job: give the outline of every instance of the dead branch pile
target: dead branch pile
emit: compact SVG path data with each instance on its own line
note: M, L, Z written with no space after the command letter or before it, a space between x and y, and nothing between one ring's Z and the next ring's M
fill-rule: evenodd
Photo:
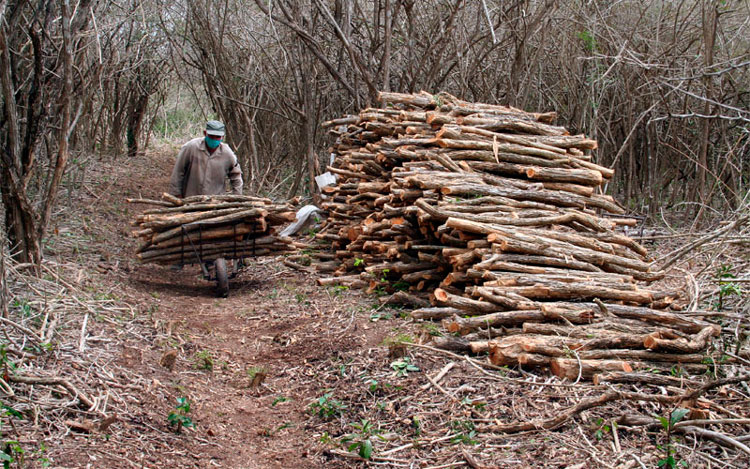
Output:
M209 261L221 257L232 259L236 258L275 255L292 250L291 240L276 234L275 227L293 221L295 217L292 207L286 203L273 203L270 199L239 195L196 196L179 199L163 193L164 201L141 199L128 199L128 202L153 204L163 206L145 211L130 224L138 228L131 234L143 240L136 253L140 262L168 264L181 261L193 262L197 252L202 260Z
M596 148L597 142L554 125L555 113L531 113L503 106L466 102L446 94L422 94L380 93L385 109L365 109L358 115L324 123L339 136L332 150L337 157L328 170L338 176L337 185L324 188L329 216L317 239L330 243L331 252L318 254L318 270L332 272L334 277L319 279L322 285L339 284L389 292L409 290L401 295L416 305L428 300L435 306L414 311L416 318L442 319L446 330L466 335L482 331L483 340L457 345L488 353L496 365L549 366L556 375L573 379L590 378L598 373L670 366L676 362L699 364L711 340L721 332L719 326L679 315L679 292L650 289L643 284L662 278L664 273L653 270L645 248L616 230L618 226L634 224L619 204L600 189L613 175L613 170L594 164L588 151Z

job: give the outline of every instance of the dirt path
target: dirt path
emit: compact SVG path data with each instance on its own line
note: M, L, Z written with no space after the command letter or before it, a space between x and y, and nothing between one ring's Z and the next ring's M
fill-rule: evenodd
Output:
M131 286L137 291L155 298L159 307L154 317L159 328L170 335L156 343L144 356L143 361L158 362L160 352L179 350L174 371L159 373L165 395L189 398L194 404L193 418L197 431L186 433L185 440L200 436L213 444L208 448L201 448L200 456L226 467L320 467L320 462L311 459L310 414L305 410L310 401L322 395L331 384L316 372L316 367L335 360L339 351L357 349L377 345L378 330L370 337L358 334L363 322L345 308L355 308L360 298L329 297L327 291L316 288L311 280L280 268L277 263L261 261L249 267L231 283L232 292L228 299L213 298L211 284L198 278L198 268L186 268L182 274L166 273L162 267L143 266L133 273ZM250 387L251 376L258 367L267 370L268 376L260 388Z
M202 279L195 264L177 272L161 266L137 264L133 259L135 241L127 237L129 219L144 208L123 203L126 197L157 198L166 185L173 161L167 152L133 159L124 171L111 167L114 177L92 178L98 185L86 189L98 197L84 197L82 203L90 205L84 227L103 242L93 244L93 256L100 255L105 276L98 280L141 311L139 335L122 344L122 354L118 364L148 383L130 408L134 415L124 415L104 441L90 439L79 449L90 454L91 462L142 467L228 467L232 468L309 467L336 467L341 463L327 460L323 445L316 444L316 423L307 406L335 385L323 370L335 367L341 352L358 353L380 345L390 326L369 321L372 299L357 292L327 290L316 286L313 279L285 267L272 259L257 258L230 282L230 297L222 300L214 295L213 284ZM186 398L193 404L188 415L196 426L178 435L172 432L166 421L178 398ZM251 387L252 377L260 369L268 375L260 387ZM177 352L172 370L162 365L165 354ZM66 455L81 464L82 454Z

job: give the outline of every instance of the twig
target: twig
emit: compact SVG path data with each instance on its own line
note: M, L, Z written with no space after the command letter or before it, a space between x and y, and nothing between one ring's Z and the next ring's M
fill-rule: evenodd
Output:
M679 249L671 252L652 262L650 266L655 266L667 259L670 259L668 260L656 270L666 270L691 251L699 247L707 242L733 230L747 222L750 216L745 216L733 222L725 227L708 234Z
M436 388L450 399L455 402L459 402L457 398L448 392L434 380L427 375L425 375L426 379Z
M607 403L619 400L637 400L655 402L672 405L694 400L709 390L721 386L750 380L750 374L736 377L722 379L710 382L693 391L689 390L680 395L668 396L619 391L614 389L596 397L584 399L577 404L561 412L558 412L556 416L548 419L526 422L517 422L506 424L489 425L480 429L480 431L502 433L514 433L544 429L549 430L557 428L583 411L592 408L601 406Z
M37 343L37 345L42 343L42 339L33 331L15 322L4 317L0 316L0 322L8 324L27 335Z
M439 382L455 365L455 362L451 361L440 370L440 371L433 379L435 383ZM431 382L426 384L421 387L422 390L428 390L432 385L432 379Z
M12 397L16 394L14 392L13 390L5 380L1 377L0 378L0 388L1 388L3 392L5 392L7 396Z
M42 269L46 271L65 287L72 291L79 291L79 289L78 289L63 279L55 272L47 266L44 264L42 264Z
M404 345L425 349L440 353L460 360L464 360L488 376L494 379L528 385L570 388L579 388L596 389L596 386L584 385L577 385L566 383L546 383L534 382L516 378L513 378L501 375L491 374L482 368L485 368L498 371L507 372L508 369L476 360L466 355L461 355L448 351L429 346L428 345L405 342Z
M612 421L610 426L611 426L614 444L615 445L615 449L618 454L622 451L619 439L618 431L616 422Z
M635 460L641 467L643 469L647 469L647 467L641 460L637 455L633 454L632 456Z
M86 313L84 319L81 329L80 336L78 351L83 352L85 348L86 336L86 330L89 317L89 313Z
M59 385L63 387L74 397L90 409L95 408L95 402L93 401L80 391L68 381L62 378L56 377L38 377L18 375L9 375L8 377L11 382L34 385L40 384L43 385Z
M455 461L450 463L434 466L425 467L425 469L445 469L452 468L465 465L468 465L468 463L464 461Z
M423 447L437 443L455 438L458 434L452 433L453 434L428 441L430 442L417 441L405 444L391 449L380 453L382 457L384 456L417 446Z
M750 455L750 447L724 434L710 430L692 426L685 426L683 427L675 427L674 430L681 433L691 433L712 440L725 446L733 447L742 451L749 455Z
M462 448L462 455L466 461L469 466L474 469L486 469L487 467L478 461L464 448Z
M684 426L698 426L718 424L731 424L746 425L750 425L750 418L736 418L734 419L706 419L686 420L678 422L672 427L676 428Z

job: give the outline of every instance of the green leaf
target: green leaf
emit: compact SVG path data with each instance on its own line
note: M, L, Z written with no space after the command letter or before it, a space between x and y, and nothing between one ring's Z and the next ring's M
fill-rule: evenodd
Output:
M373 450L372 443L369 439L363 441L363 443L360 447L359 455L365 459L370 459L372 455Z
M23 418L23 414L22 414L18 411L4 404L3 403L2 407L5 411L6 415L11 416L18 418Z
M682 420L689 412L689 410L684 408L678 408L673 411L670 418L670 427L674 427L674 425Z
M668 457L658 461L657 463L658 467L662 467L673 468L676 466L676 462L673 456L668 456Z
M667 418L660 416L656 415L655 417L658 419L664 429L667 430L670 428L669 420Z

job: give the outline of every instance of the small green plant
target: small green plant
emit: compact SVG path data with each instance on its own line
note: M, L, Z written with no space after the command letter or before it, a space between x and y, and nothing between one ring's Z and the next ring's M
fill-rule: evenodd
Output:
M344 285L337 285L332 288L334 296L339 296L343 293L349 290L349 287Z
M597 440L602 440L605 434L609 433L611 431L611 427L601 418L596 418L596 430L594 433L594 435Z
M341 441L347 445L347 449L349 452L356 450L359 456L368 460L372 457L373 452L372 437L376 436L382 439L383 438L379 435L380 431L378 429L374 429L370 421L366 419L362 419L360 423L349 424L357 431L344 436Z
M394 282L392 286L394 290L399 291L408 291L410 284L402 280L397 280L399 281Z
M389 282L388 278L388 274L390 271L391 270L386 268L381 271L381 275L379 280L383 283L387 283Z
M670 368L670 375L674 377L681 377L685 375L683 368L677 365L675 365Z
M208 371L212 371L214 366L214 360L211 352L207 350L203 350L196 353L194 357L194 361L193 366L196 369L200 369Z
M451 428L455 434L451 439L452 443L456 444L477 445L479 442L473 438L477 435L474 423L469 420L454 420L449 423Z
M732 266L724 264L718 269L717 274L719 281L718 299L714 306L717 311L723 311L725 300L732 296L742 297L742 291L739 285L731 280L736 278L732 271Z
M18 440L7 440L3 442L3 450L0 454L0 460L3 464L3 469L9 469L12 462L18 463L18 467L24 467L25 452Z
M18 308L21 312L24 317L28 317L32 315L32 307L29 301L25 299L21 300L14 300L12 306Z
M343 402L332 397L333 393L329 392L320 397L310 404L308 408L312 413L325 420L331 420L342 415L347 408L347 407Z
M595 51L597 47L596 40L591 32L587 30L578 32L578 38L583 42L585 50L590 53Z
M44 442L41 442L38 449L34 452L41 467L45 468L50 467L52 462L45 455L47 448Z
M672 443L672 431L675 425L683 419L688 414L689 410L684 408L677 408L672 411L668 418L663 416L655 415L661 424L665 432L666 445L657 445L657 447L665 452L665 457L657 462L657 466L660 468L675 469L679 464L687 468L687 462L683 460L678 462L676 457L678 452Z
M430 322L426 322L421 325L423 330L430 336L439 337L443 336L443 334L438 326L434 323Z
M410 357L406 356L394 361L390 365L392 369L396 372L396 376L407 376L409 372L418 372L421 370L417 366L411 363Z
M369 318L371 322L376 322L382 320L388 320L393 318L393 314L391 312L385 311L377 311L379 312L375 312L371 313Z
M412 417L411 425L414 430L414 436L417 437L421 435L421 429L422 425L421 421L418 416L417 417L416 415Z
M289 401L289 398L288 398L284 396L277 396L272 402L271 406L274 407L278 404L281 403Z
M474 407L476 409L481 409L485 407L486 407L487 403L485 401L481 400L475 400L467 396L460 401L462 405Z
M354 263L354 267L359 267L364 265L365 263L364 259L360 258L355 258Z
M405 333L401 333L394 336L390 336L385 338L382 343L383 346L387 346L389 347L393 345L413 344L416 340L410 335Z
M368 387L368 391L371 393L375 393L379 389L379 385L378 381L372 378L366 378L364 382Z
M181 397L176 399L176 405L173 411L169 414L167 419L170 427L175 428L175 433L181 433L182 427L189 428L195 427L192 420L188 415L191 409L191 405L188 399L184 397Z

